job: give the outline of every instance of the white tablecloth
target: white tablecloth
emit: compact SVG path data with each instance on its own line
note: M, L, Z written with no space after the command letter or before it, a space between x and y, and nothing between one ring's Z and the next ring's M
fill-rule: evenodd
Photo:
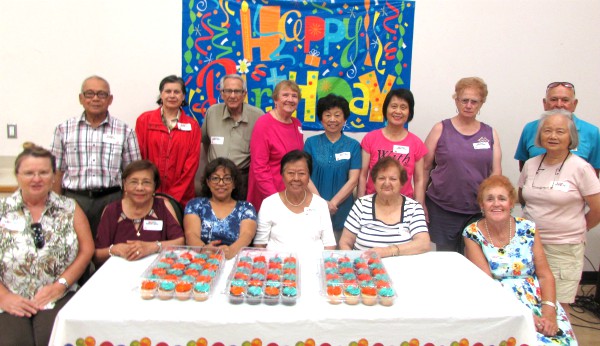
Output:
M139 293L140 275L153 260L154 255L134 263L116 257L111 258L69 302L58 314L52 331L51 345L128 345L132 344L169 346L180 345L307 345L389 345L450 345L454 342L458 345L499 345L503 340L509 345L536 344L533 321L530 312L507 291L459 254L447 252L433 252L421 255L386 258L383 262L391 277L398 296L393 306L330 305L321 294L317 261L301 261L301 294L295 306L239 305L231 305L224 293L227 276L233 265L233 260L228 261L212 296L205 302L169 300L141 300Z

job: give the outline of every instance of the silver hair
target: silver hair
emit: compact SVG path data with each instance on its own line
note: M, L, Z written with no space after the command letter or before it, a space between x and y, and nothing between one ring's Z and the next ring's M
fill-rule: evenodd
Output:
M93 75L88 77L82 82L81 89L82 94L85 91L83 90L85 83L89 80L93 80L91 79L99 80L107 84L109 95L110 93L110 86L107 80L104 78L97 75Z
M223 90L224 86L224 83L226 79L236 79L241 81L243 86L243 90L246 91L247 91L247 84L243 77L237 74L229 74L224 76L220 79L219 85L219 89L222 90Z
M541 140L541 136L542 128L546 120L551 116L558 115L566 117L567 119L568 130L570 138L569 148L567 149L572 150L577 148L579 143L579 138L577 130L572 118L572 113L564 109L553 109L542 113L539 121L534 143L537 147L542 147Z

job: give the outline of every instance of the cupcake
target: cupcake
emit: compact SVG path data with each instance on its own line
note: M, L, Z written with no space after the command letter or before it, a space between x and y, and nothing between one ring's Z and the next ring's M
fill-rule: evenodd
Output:
M156 264L156 268L160 268L169 269L171 268L171 264L164 262L159 262Z
M293 305L296 303L297 297L297 288L292 286L284 286L282 290L282 303L286 305Z
M267 266L265 262L254 262L253 266L252 267L252 268L263 269L261 268L266 268L266 266Z
M298 265L294 262L287 262L283 264L283 269L295 269L297 266Z
M275 305L279 303L280 287L270 286L266 286L264 292L264 300L265 304L270 305Z
M172 298L174 293L175 287L175 283L171 281L162 281L159 286L158 289L158 297L162 300L168 300Z
M146 299L146 300L154 298L158 284L154 281L148 280L146 280L142 282L141 287L141 295L142 299Z
M183 271L182 269L178 269L172 268L173 269L168 269L167 272L168 275L174 275L178 277L182 276L183 275Z
M252 263L253 261L251 257L249 256L240 256L238 262L240 263L244 263L244 262L248 263Z
M362 302L365 305L371 306L376 304L377 302L377 292L375 287L367 286L361 288L361 292Z
M294 263L294 265L297 261L295 257L290 256L285 258L284 263Z
M186 264L193 259L193 255L189 252L184 252L186 253L183 253L179 256L181 260L182 259L188 260L188 262Z
M394 301L394 291L392 288L388 287L384 287L384 288L379 289L378 293L380 298L379 301L381 305L385 306L389 306L393 305Z
M239 304L243 302L244 298L245 290L245 286L234 285L233 281L230 286L229 293L229 297L230 303L235 304Z
M249 279L249 276L246 274L242 272L237 272L234 274L234 278L236 279L247 280Z
M207 283L201 282L199 282L194 285L193 292L193 294L194 300L199 301L203 301L207 300L209 295L210 289L210 285Z
M185 266L191 263L191 259L185 258L180 257L180 258L176 260L176 264L183 264Z
M328 285L326 291L329 303L334 304L340 304L342 300L341 301L342 291L342 286L338 284L334 285Z
M260 286L249 286L247 290L246 301L247 303L252 305L259 304L261 301L263 294L263 288Z
M271 269L280 269L282 268L282 264L279 262L274 262L270 261L268 265L268 268Z
M277 256L273 257L269 260L269 261L273 263L281 263L283 262L281 257Z
M355 284L350 284L346 286L345 287L343 294L344 292L345 303L349 305L356 305L359 303L360 297L360 288Z
M204 260L204 261L208 259L208 255L205 253L198 253L194 255L194 259L200 259Z
M248 287L254 286L258 286L262 287L263 285L263 281L261 280L251 280L249 281L248 282Z
M166 253L165 253L164 257L167 258L173 259L177 259L179 257L175 252L171 251L170 251Z
M183 300L188 300L190 297L191 292L192 288L192 284L188 282L182 282L184 281L177 283L175 289L175 297L180 300L185 301Z
M196 280L197 279L193 276L189 275L185 275L181 277L180 281L191 283L195 282Z
M196 277L200 274L198 269L188 269L186 270L185 270L184 274L188 276Z
M152 274L159 276L157 277L162 277L166 275L166 269L164 268L153 268L152 270Z
M264 281L266 277L265 276L265 275L259 272L254 272L256 273L252 273L250 277L253 281L254 280Z
M265 256L259 255L261 256L256 256L253 261L256 264L258 262L266 263L266 259Z

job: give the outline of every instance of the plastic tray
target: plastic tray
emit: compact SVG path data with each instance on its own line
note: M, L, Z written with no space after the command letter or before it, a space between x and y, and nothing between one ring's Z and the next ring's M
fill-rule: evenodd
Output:
M215 286L218 281L225 262L225 257L221 249L214 247L167 246L163 249L157 257L144 272L141 279L140 294L143 299L152 299L157 298L164 300L177 299L183 301L191 300L196 301L205 301L211 296Z
M229 302L233 304L240 304L245 303L253 305L263 303L269 305L275 305L281 303L285 305L294 305L300 295L300 266L296 254L288 252L278 252L254 248L244 248L238 254L228 279L225 293L228 297Z
M377 253L370 251L323 251L320 262L321 294L332 304L339 304L343 302L349 305L356 305L360 303L370 306L378 304L386 306L393 306L396 296L392 282L382 262Z

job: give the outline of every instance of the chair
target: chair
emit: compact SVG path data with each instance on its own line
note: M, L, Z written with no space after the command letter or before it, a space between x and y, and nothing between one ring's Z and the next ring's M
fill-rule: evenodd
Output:
M180 225L183 227L184 208L180 202L178 201L172 196L168 194L164 193L155 193L155 197L157 197L168 201L171 205L175 211L176 218Z

